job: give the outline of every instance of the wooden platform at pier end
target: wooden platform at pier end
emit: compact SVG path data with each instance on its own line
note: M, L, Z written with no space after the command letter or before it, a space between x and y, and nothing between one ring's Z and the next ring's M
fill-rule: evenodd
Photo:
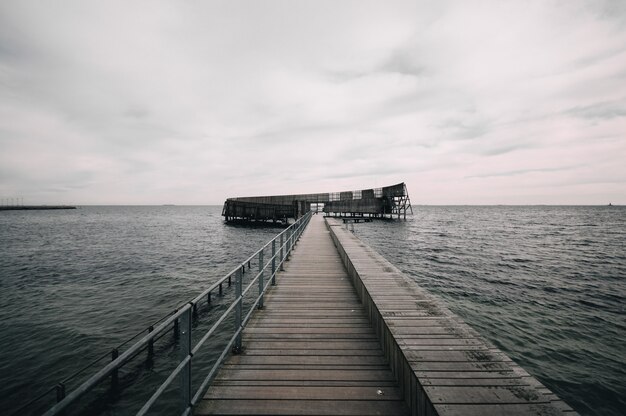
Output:
M238 415L409 415L409 410L404 402L397 383L383 354L381 346L349 279L321 215L315 215L311 220L284 271L279 274L277 283L265 298L265 309L257 311L244 332L243 354L231 356L222 368L202 401L194 410L195 415L221 414Z

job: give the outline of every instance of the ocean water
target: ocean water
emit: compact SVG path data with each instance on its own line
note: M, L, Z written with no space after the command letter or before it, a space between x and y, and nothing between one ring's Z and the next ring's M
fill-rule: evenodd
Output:
M452 310L583 415L625 415L626 408L626 207L556 206L416 206L414 215L405 221L374 222L355 225L355 233L423 287L445 299Z
M407 221L380 221L355 225L355 233L423 286L446 300L449 307L584 415L622 415L626 406L626 321L624 311L626 294L626 209L619 207L454 207L417 206ZM128 339L203 290L281 231L281 227L250 227L226 225L221 217L221 207L152 206L148 207L84 207L69 211L17 211L0 213L0 414L11 414L58 383ZM82 414L132 415L149 389L140 386L152 386L171 370L176 348L167 336L156 347L156 360L129 366L121 376L125 397L88 398L94 402ZM54 392L48 392L42 399L19 414L37 414L54 402ZM69 390L105 364L108 358L67 382ZM160 414L169 414L173 407L160 405ZM194 325L207 327L210 318L202 318ZM214 341L223 344L228 336L227 331Z

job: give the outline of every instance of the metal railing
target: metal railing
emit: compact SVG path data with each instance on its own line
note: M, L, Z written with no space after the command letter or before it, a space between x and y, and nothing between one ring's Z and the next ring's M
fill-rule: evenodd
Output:
M175 368L161 384L138 412L137 415L145 415L171 384L178 378L180 393L180 410L182 415L190 414L193 406L200 401L229 352L240 353L242 346L242 332L256 308L263 308L264 295L268 288L276 283L276 275L279 270L283 270L283 263L287 260L294 246L311 218L311 211L276 236L230 272L192 300L178 308L175 312L162 321L133 345L121 354L114 350L112 361L66 396L64 388L57 388L57 404L50 408L43 416L63 415L80 398L110 377L112 385L117 384L118 371L129 361L147 348L149 355L153 354L153 343L166 332L172 330L179 341L179 361ZM201 348L217 331L234 311L234 332L214 364L198 388L192 393L192 358L199 353ZM235 299L196 344L192 346L192 322L199 306L203 302L212 303L211 294L217 291L221 296L224 284L230 285L235 276ZM244 289L243 284L243 275L247 264L249 270L251 262L258 259L258 271ZM244 316L244 299L247 294L252 294L254 289L259 290L248 311ZM271 249L271 254L265 262L264 252ZM265 280L265 272L269 270L269 276Z

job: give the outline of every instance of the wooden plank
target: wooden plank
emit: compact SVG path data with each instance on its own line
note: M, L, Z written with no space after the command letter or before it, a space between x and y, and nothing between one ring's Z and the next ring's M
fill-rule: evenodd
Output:
M394 381L391 371L385 370L368 370L364 369L346 370L321 370L313 369L309 370L303 369L299 370L289 369L285 370L275 369L256 369L252 370L242 369L228 365L224 365L222 371L218 374L217 379L248 380L313 380L356 381L360 380L367 381Z
M409 350L406 355L407 359L411 362L421 363L434 361L447 362L503 362L511 363L511 359L501 352L494 352L488 349L474 350L467 349L465 350L451 350L447 348L450 346L444 346L440 349L420 350ZM511 371L510 364L507 364L507 368Z
M549 403L549 400L537 393L534 389L529 386L500 386L496 387L492 386L425 386L424 390L428 395L434 404L499 404L503 403L512 404L521 403Z
M502 386L528 386L529 384L525 379L521 378L434 378L430 379L420 379L419 381L422 387L431 386L489 386L493 387Z
M489 372L498 371L505 371L509 370L509 365L505 362L415 362L411 364L411 368L421 372L430 371L444 371L448 372L455 371L485 371Z
M380 388L384 387L391 388L397 388L397 383L395 380L391 381L384 381L378 380L374 381L352 380L263 380L263 386L298 386L309 387L314 386L339 388L348 387L373 387ZM259 382L252 380L215 380L212 386L242 386L259 387Z
M343 415L348 416L399 415L406 414L406 407L403 401L369 401L347 400L236 400L203 400L194 411L194 415L315 415Z
M381 348L371 349L295 349L279 348L282 346L284 347L283 343L276 343L276 349L253 349L255 347L247 346L245 350L246 355L274 355L278 354L285 357L290 356L359 356L377 356L384 357L380 349Z
M316 350L317 349L322 350L331 349L336 351L345 350L376 350L380 352L380 343L376 340L369 340L359 339L346 341L342 340L332 341L301 340L283 341L272 341L253 339L247 346L248 351L255 349L280 349L284 350L295 349Z
M300 365L304 366L319 365L353 366L364 367L376 365L377 366L387 366L387 362L382 355L376 356L326 356L322 355L300 356L287 356L283 355L261 356L244 354L233 356L229 361L229 365L264 365L273 366Z
M255 326L246 329L247 335L252 336L269 334L276 335L288 335L292 334L307 335L327 334L334 335L372 335L372 330L369 326L364 328L362 327L334 327L329 326L313 327L296 327L290 326L284 327L280 326L272 327L263 327Z
M372 332L371 334L357 333L294 333L283 333L279 334L273 333L257 333L249 335L244 333L243 338L247 343L250 339L267 340L308 340L306 339L315 340L344 340L348 339L365 340L377 340L376 335Z
M258 386L253 390L248 389L247 386L215 386L205 397L205 399L225 399L274 400L359 400L380 401L401 400L402 398L397 389L378 388L374 386L347 386L340 389L330 386Z
M515 373L509 370L510 371L432 371L415 371L416 376L420 379L488 379L511 378L520 378Z
M553 406L548 404L510 404L505 403L501 404L467 405L468 404L458 405L435 405L435 409L439 416L500 416L504 415L511 416L525 416L532 415L551 416L562 415L561 411Z

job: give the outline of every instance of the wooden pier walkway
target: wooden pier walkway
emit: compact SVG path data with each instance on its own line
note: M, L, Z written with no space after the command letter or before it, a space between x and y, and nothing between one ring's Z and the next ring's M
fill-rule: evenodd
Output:
M279 274L277 284L266 296L264 309L257 312L244 331L243 352L228 359L202 401L194 410L195 415L219 414L272 415L290 414L303 415L396 415L409 414L393 374L383 354L381 346L350 281L321 215L315 215L311 220L284 271Z
M575 411L449 310L441 300L427 292L352 234L337 220L314 216L311 220L284 271L279 274L277 285L266 294L264 309L257 312L244 331L243 353L228 358L202 401L194 409L194 415L224 414L270 415L438 415L442 416L517 415L575 415Z

